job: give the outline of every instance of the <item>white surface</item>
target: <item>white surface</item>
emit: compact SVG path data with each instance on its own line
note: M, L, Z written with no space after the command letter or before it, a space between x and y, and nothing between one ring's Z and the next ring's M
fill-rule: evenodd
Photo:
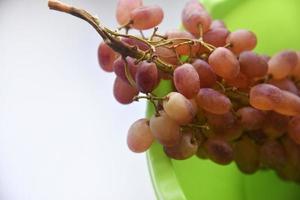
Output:
M113 74L105 73L99 69L96 57L96 52L100 39L96 32L86 23L72 16L48 10L46 0L0 0L0 200L82 200L119 199L126 200L155 199L146 164L145 154L133 154L126 147L126 133L128 128L133 121L144 116L145 103L135 103L129 106L120 105L113 98L112 92ZM87 9L98 15L105 24L111 27L115 27L114 9L117 0L69 0L67 2ZM162 31L169 27L177 28L179 24L181 8L186 1L174 1L148 0L145 4L155 3L161 5L165 11L165 18Z

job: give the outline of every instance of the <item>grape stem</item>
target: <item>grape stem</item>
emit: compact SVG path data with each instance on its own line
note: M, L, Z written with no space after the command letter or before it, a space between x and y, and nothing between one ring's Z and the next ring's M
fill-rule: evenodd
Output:
M124 43L118 38L114 35L121 35L105 27L100 23L99 19L95 17L86 11L69 5L56 0L48 0L48 6L50 9L66 13L82 19L89 23L99 34L103 38L104 42L108 45L114 50L119 53L125 58L128 56L134 58L139 59L143 57L143 60L150 60L155 63L157 67L161 70L165 72L172 73L175 66L164 62L157 57L150 54L146 54L141 50L135 47L135 48ZM149 44L146 40L138 38L146 44Z
M158 69L164 72L172 74L176 66L175 66L160 59L158 55L156 55L156 48L163 46L167 48L172 49L175 53L177 48L183 45L187 45L191 48L192 45L199 44L203 46L209 50L211 53L216 47L203 41L202 36L198 39L176 38L168 39L167 37L157 34L158 28L154 28L153 33L149 39L146 38L140 30L142 38L127 34L130 27L131 22L120 27L119 26L119 30L125 27L126 33L124 34L118 33L118 31L113 31L103 25L98 18L92 15L85 10L77 8L61 2L57 0L48 0L48 5L50 9L66 13L75 16L84 20L90 24L98 33L103 39L105 43L118 53L124 58L128 56L136 59L140 62L145 60L146 61L155 63ZM131 46L121 41L123 37L132 39L137 40L148 46L150 50L143 51L135 46ZM159 40L154 40L154 37L162 38ZM180 61L179 55L176 55L179 61ZM200 33L202 29L200 25Z

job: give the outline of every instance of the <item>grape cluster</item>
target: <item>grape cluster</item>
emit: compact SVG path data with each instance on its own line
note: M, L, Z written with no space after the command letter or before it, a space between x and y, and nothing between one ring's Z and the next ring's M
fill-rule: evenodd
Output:
M129 149L135 152L143 152L150 148L153 142L157 141L161 144L166 155L173 159L183 160L195 155L202 159L209 159L221 165L226 165L234 161L239 169L245 174L252 174L261 169L273 169L284 180L300 181L300 63L300 52L289 50L284 50L272 56L260 55L253 51L257 43L256 35L251 31L242 29L230 32L222 20L213 20L202 4L195 0L191 0L184 6L181 17L184 30L177 29L168 31L164 34L159 34L157 26L161 23L164 15L162 10L159 6L143 5L142 0L118 0L116 12L116 17L120 27L116 32L102 26L96 19L93 25L98 25L98 31L104 40L100 45L98 51L99 62L102 69L108 72L114 72L116 76L113 88L114 98L122 104L128 104L141 99L146 99L153 104L156 112L150 119L142 118L132 124L128 131L127 141ZM173 85L173 90L165 96L157 96L155 90L162 80L167 80ZM133 29L139 31L141 35L132 35L128 33ZM145 36L142 31L153 29L149 36Z

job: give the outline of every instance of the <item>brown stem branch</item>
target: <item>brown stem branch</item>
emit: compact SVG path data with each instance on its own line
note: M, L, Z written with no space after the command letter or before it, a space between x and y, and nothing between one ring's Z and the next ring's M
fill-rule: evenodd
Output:
M145 52L137 48L132 48L132 46L130 46L120 41L121 40L110 33L114 31L109 32L106 30L110 30L109 29L103 26L98 19L86 11L82 9L76 8L67 4L61 2L56 0L49 0L48 5L50 9L70 14L77 17L82 19L89 23L99 34L103 39L107 45L108 45L114 50L122 55L122 57L126 58L128 56L134 58L139 59L143 57L143 60L150 60L155 63L158 68L163 71L171 73L175 67L175 66L172 65L164 62L157 57L154 58L153 56L148 54L146 55L145 56Z

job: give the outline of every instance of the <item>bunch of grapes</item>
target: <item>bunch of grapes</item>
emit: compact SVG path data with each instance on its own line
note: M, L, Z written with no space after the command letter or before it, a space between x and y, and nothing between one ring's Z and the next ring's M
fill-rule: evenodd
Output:
M97 30L104 40L99 46L98 55L100 66L105 71L115 73L116 77L113 88L114 97L120 104L128 104L141 99L145 99L152 103L155 109L155 113L150 119L144 118L138 120L131 125L128 131L127 143L130 150L137 153L147 151L155 140L161 144L166 155L172 159L183 160L195 155L202 159L209 159L221 165L227 165L234 161L239 169L245 174L252 174L261 169L273 169L284 180L300 181L300 99L299 95L300 67L300 52L289 50L284 50L270 57L266 55L260 55L252 51L256 47L257 39L253 32L243 29L230 32L222 20L213 20L202 4L195 0L191 0L185 5L181 14L184 30L178 29L170 30L163 34L159 34L157 27L163 19L163 10L158 6L144 5L142 0L118 0L116 12L116 18L120 26L115 32L105 27L94 17L85 11L53 1L49 1L50 8L66 12L86 20ZM168 80L172 85L173 90L165 96L157 96L155 90L162 80ZM153 29L149 35L144 35L143 30ZM128 34L133 30L137 30L138 35Z

